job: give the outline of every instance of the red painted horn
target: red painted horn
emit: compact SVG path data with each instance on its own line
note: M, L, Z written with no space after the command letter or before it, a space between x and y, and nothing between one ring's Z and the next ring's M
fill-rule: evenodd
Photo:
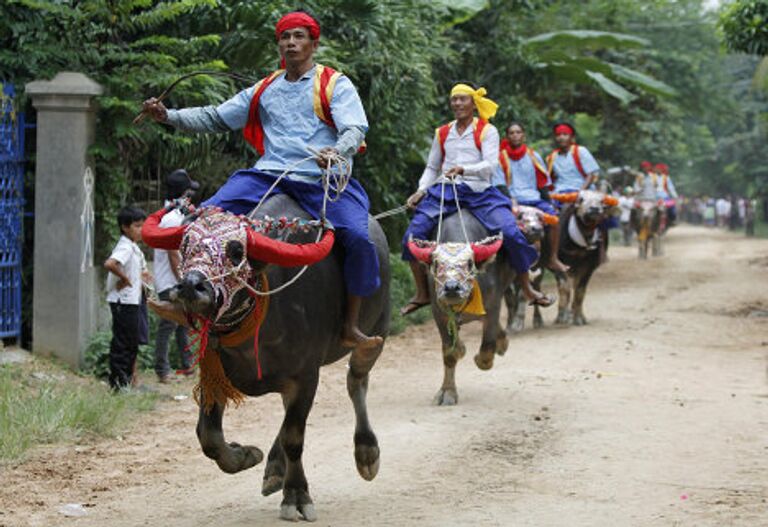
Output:
M252 259L285 267L291 267L314 264L325 258L333 247L335 236L332 230L325 231L321 239L317 243L294 244L272 239L249 228L247 232L247 254Z
M611 207L613 207L618 206L619 202L617 198L613 196L604 196L603 201L604 205Z
M502 245L502 239L495 239L495 241L483 243L472 243L471 245L474 255L475 262L480 263L495 255L500 249Z
M562 203L574 203L578 198L579 192L572 192L570 193L566 193L552 194L549 196L553 199L558 201Z
M158 227L163 216L169 211L166 209L160 209L147 217L142 227L141 234L143 242L150 247L158 249L171 250L178 250L181 244L184 233L187 227L186 225L182 226L165 228Z
M435 250L435 246L436 245L410 239L407 245L410 252L417 260L427 264L431 264L432 258L432 254Z

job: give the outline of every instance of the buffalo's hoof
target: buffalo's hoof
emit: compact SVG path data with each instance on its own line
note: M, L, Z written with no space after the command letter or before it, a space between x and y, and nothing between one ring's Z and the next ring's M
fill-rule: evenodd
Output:
M281 504L280 518L289 521L297 521L300 519L299 514L305 521L313 522L317 520L317 515L313 504L308 492L304 490L296 489L285 489L283 502Z
M587 321L585 317L582 315L575 315L573 319L573 325L578 326L582 326L587 325Z
M215 459L220 469L227 473L233 474L250 468L260 463L264 458L263 452L258 448L254 446L243 446L235 442L228 443L228 450L225 455L221 455Z
M557 317L555 321L555 324L562 325L566 325L571 323L571 317L569 312L565 311L563 312L559 312Z
M542 328L544 326L543 317L539 314L535 313L533 319L533 328L538 329Z
M494 361L494 353L480 352L474 356L474 360L478 368L482 370L489 370L493 367Z
M364 445L356 445L354 455L358 472L362 478L368 481L372 481L376 476L378 472L380 464L380 452L378 446Z
M456 406L459 400L457 390L452 388L446 389L441 389L437 393L433 400L433 403L438 406Z
M513 333L517 333L521 332L524 328L525 322L523 317L515 317L512 322L508 326L508 332Z
M271 475L264 478L261 492L263 496L268 496L283 489L284 479L283 475Z
M509 344L509 340L506 332L502 332L496 339L495 347L495 351L496 355L502 356L506 353Z

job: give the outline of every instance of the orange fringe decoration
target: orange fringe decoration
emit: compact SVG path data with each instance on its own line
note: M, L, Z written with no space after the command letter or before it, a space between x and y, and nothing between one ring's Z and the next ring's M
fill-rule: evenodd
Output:
M237 408L245 399L245 395L232 385L225 373L217 350L208 350L199 362L200 372L199 383L193 388L193 396L198 405L203 406L204 412L208 415L216 403L225 408L231 400Z

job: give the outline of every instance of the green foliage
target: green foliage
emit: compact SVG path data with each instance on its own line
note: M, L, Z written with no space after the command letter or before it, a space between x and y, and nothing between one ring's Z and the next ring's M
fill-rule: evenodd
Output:
M395 335L401 333L409 325L424 323L431 318L431 310L429 306L424 307L417 311L405 317L401 315L399 311L412 297L415 292L415 288L409 265L405 262L401 260L399 254L390 253L390 264L392 280L390 285L391 305L391 313L390 334Z
M720 16L719 25L725 36L725 42L730 50L760 55L768 55L768 3L764 0L737 0L727 5Z
M91 335L84 356L84 372L101 379L107 379L109 374L109 354L112 335L111 331L99 331ZM159 319L151 310L149 316L149 343L145 345L140 345L137 360L137 369L141 371L150 371L154 369L155 363L155 345ZM181 369L181 358L176 351L175 337L171 337L169 344L169 361L172 369ZM198 346L193 346L190 350L194 353Z
M157 396L151 394L127 393L111 396L106 386L76 378L68 374L37 371L33 374L18 366L6 365L0 367L0 464L18 461L28 449L37 444L47 444L64 440L75 440L92 435L111 436L124 427L135 412L151 410L154 406Z

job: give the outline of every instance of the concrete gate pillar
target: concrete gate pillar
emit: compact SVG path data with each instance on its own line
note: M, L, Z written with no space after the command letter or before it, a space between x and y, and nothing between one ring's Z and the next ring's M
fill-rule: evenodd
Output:
M35 353L55 355L74 367L80 367L89 336L95 331L98 301L93 262L94 224L93 207L94 173L87 152L94 139L95 123L95 97L104 92L100 85L81 73L61 72L52 81L35 81L26 85L26 90L38 112L35 194L33 327L32 349Z

